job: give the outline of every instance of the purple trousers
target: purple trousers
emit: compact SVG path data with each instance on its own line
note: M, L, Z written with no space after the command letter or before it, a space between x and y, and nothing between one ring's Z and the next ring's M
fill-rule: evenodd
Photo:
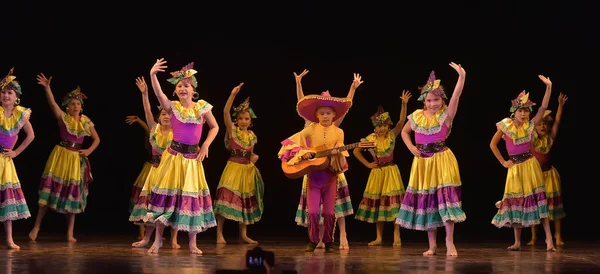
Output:
M310 241L316 244L320 241L319 232L320 202L323 203L322 211L324 230L322 242L325 243L331 243L333 238L333 231L335 219L335 200L337 188L337 174L326 169L322 171L315 171L308 174L307 200L308 212L308 226Z

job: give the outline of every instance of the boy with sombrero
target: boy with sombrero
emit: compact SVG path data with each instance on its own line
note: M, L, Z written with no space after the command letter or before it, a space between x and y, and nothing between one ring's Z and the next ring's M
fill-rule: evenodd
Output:
M297 111L301 117L314 123L306 127L301 131L288 138L282 142L282 147L278 155L280 159L289 165L293 165L315 156L313 150L308 149L324 145L330 148L344 146L344 131L333 124L338 119L344 116L352 105L352 99L332 97L328 92L324 92L320 95L308 95L297 102ZM308 174L308 225L310 241L305 250L307 252L313 252L320 240L319 231L320 204L323 203L322 213L324 228L322 241L325 245L326 252L334 252L332 243L335 219L334 212L337 183L337 174L347 169L347 163L345 159L349 154L345 151L341 152L334 149L331 153L328 167L322 170L313 171Z

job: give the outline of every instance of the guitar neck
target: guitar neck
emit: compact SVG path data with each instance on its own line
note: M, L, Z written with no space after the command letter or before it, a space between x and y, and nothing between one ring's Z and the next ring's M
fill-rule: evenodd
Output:
M356 143L349 144L344 146L331 149L325 150L318 152L317 152L315 157L321 157L328 156L330 155L332 150L336 149L340 151L345 151L351 149L353 149L359 146L360 142L356 142Z

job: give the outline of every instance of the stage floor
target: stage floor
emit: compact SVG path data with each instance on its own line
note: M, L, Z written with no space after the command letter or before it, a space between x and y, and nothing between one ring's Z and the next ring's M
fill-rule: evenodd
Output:
M391 241L380 247L369 247L364 243L351 242L349 250L326 254L320 249L309 255L303 252L304 243L296 240L279 240L261 242L261 248L274 252L277 268L284 273L339 273L433 273L437 272L476 273L502 272L515 273L565 273L582 272L589 273L600 272L600 244L592 244L571 242L556 252L546 252L543 245L532 247L525 247L520 251L508 251L504 249L511 243L457 243L459 257L449 258L445 256L445 247L440 245L438 251L439 255L428 257L421 256L427 243L403 243L402 247L391 247ZM145 249L130 248L132 237L82 237L77 243L62 242L60 238L40 238L36 243L32 243L23 238L14 239L21 247L20 251L0 250L0 273L43 273L70 274L83 273L87 274L102 273L118 274L123 273L214 273L218 270L229 269L242 269L245 252L253 245L241 245L234 242L222 246L209 242L199 241L199 247L205 252L202 256L189 255L185 237L180 237L181 250L173 250L166 244L157 255L148 255Z

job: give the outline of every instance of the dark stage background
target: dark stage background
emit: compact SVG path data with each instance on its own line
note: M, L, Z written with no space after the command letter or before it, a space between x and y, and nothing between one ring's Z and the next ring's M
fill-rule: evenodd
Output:
M228 3L217 6L181 1L153 4L146 2L129 7L107 3L13 3L1 13L4 31L0 71L3 77L13 65L24 92L21 104L33 110L31 119L36 135L34 142L14 160L32 215L37 213L37 186L48 155L59 139L57 126L48 106L42 87L36 84L36 73L53 76L52 87L57 101L79 84L88 98L83 111L92 119L101 138L100 146L90 157L94 181L91 186L87 210L76 219L76 235L115 234L136 236L137 228L127 220L131 186L145 161L144 136L141 127L125 125L126 115L143 115L140 93L134 83L137 76L146 76L157 58L166 57L171 72L190 62L195 62L201 98L211 103L221 129L203 166L213 195L228 156L223 144L224 130L222 110L232 88L242 81L246 83L235 101L235 106L248 95L258 116L253 129L259 137L256 152L261 158L257 164L265 182L265 210L262 221L250 227L249 235L259 240L294 237L300 240L306 239L306 230L295 225L294 219L302 182L283 177L277 155L280 141L302 129L303 121L295 111L296 98L293 71L311 70L303 80L305 94L315 94L328 89L333 96L346 96L355 72L363 76L364 84L357 90L353 106L343 123L347 144L358 140L373 131L369 118L380 103L397 122L401 102L399 96L404 88L414 93L408 105L409 114L420 106L417 87L425 83L430 71L434 70L450 96L458 75L447 63L462 63L468 74L452 133L447 142L457 157L463 182L463 206L468 220L456 226L455 241L512 240L512 230L496 228L489 223L496 212L494 203L502 197L506 171L497 161L488 146L497 122L509 114L510 102L523 89L528 90L533 101L541 103L545 86L536 76L542 74L550 77L554 86L549 109L556 110L559 91L569 95L558 139L553 149L554 165L562 176L565 207L568 215L564 222L564 240L598 240L594 227L585 223L592 221L597 189L595 180L590 180L581 156L588 148L576 137L588 128L578 127L577 105L586 106L580 72L592 68L584 51L587 45L577 34L585 30L584 17L578 12L584 9L547 3L526 6L519 1L475 3L454 1L442 4L427 2L419 6L344 3L334 7L307 3L289 3L277 5ZM347 176L355 211L360 203L369 171L352 156ZM352 215L347 220L349 241L367 241L374 237L374 225L356 221ZM405 186L408 182L412 156L400 140L395 155ZM48 232L64 233L66 226L64 216L50 213L45 219L40 236ZM427 241L425 232L402 230L403 241ZM26 235L33 225L34 218L15 222L16 235ZM228 239L236 239L237 225L228 221L225 227ZM166 93L171 94L173 86L167 82L168 73L158 76ZM214 240L215 228L200 235L201 240ZM392 240L390 224L385 238Z

